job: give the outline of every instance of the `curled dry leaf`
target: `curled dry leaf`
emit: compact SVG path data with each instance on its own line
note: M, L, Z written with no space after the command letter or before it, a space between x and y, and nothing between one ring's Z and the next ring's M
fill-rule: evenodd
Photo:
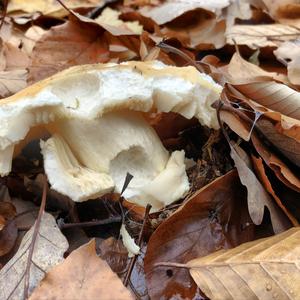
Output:
M8 7L8 14L16 12L34 13L39 12L44 15L48 15L50 16L63 18L63 17L68 15L70 13L64 9L58 1L48 0L33 0L29 2L25 2L21 0L10 0ZM105 1L101 0L64 0L63 3L70 9L82 8L86 8L104 5Z
M140 35L143 30L143 26L137 21L129 21L125 22L119 19L121 12L112 9L108 7L103 10L100 16L95 19L94 20L83 16L77 13L73 12L76 17L83 22L99 25L110 33L115 36L126 35Z
M296 0L262 0L263 3L267 9L268 14L270 14L272 18L279 22L280 23L284 24L288 24L295 27L299 27L300 25L300 13L299 15L300 6L299 2Z
M195 259L187 263L187 266L190 270L191 275L202 291L212 300L257 299L289 299L294 300L299 299L300 291L300 274L299 270L300 258L300 230L298 226L275 236L246 243L229 250L222 250L207 256Z
M71 66L82 64L85 64L101 62L107 62L109 59L109 55L108 46L103 36L103 29L97 27L97 25L75 21L68 21L62 25L51 28L48 32L44 34L34 47L32 54L32 62L29 68L29 82L32 83L45 78Z
M155 21L159 25L161 25L169 22L189 11L201 8L216 14L216 15L220 15L223 8L227 7L231 2L227 0L216 0L210 1L200 0L196 1L190 0L169 0L164 3L160 5L154 7L146 6L140 9L140 13L144 16L150 18Z
M40 284L34 291L29 299L29 300L52 299L70 300L68 299L79 300L84 299L95 300L99 299L108 300L123 299L125 300L134 299L128 290L123 285L121 281L115 273L110 268L107 263L99 258L96 253L95 246L95 240L91 240L90 242L73 251L64 261L50 270Z
M235 43L239 45L245 45L252 49L256 49L266 47L277 47L283 42L296 39L300 33L300 29L293 26L286 25L280 24L267 24L265 25L235 25L229 28L226 33L226 40L228 44L234 45Z
M293 189L296 191L300 192L300 179L297 173L294 173L291 168L288 167L285 162L265 145L263 143L259 137L257 135L253 134L251 137L252 142L256 150L263 159L268 166L273 170L275 174L284 184Z
M43 215L34 249L30 273L29 292L31 293L33 289L37 286L39 282L50 268L62 261L64 252L68 249L68 242L57 227L55 220L52 215L45 213ZM27 261L27 257L29 253L34 227L32 227L26 234L23 239L19 249L12 259L0 270L0 298L4 300L13 299L18 300L23 298L24 286L24 278Z
M155 266L156 263L172 261L170 262L184 263L195 257L204 256L219 249L230 248L239 244L253 239L253 226L246 207L246 191L240 183L237 172L233 170L202 188L175 213L161 224L151 237L149 241L145 259L145 269L148 291L151 298L156 299L169 299L176 294L184 298L192 299L196 293L196 288L189 275L188 270L171 267L163 267Z
M247 197L249 213L255 225L260 225L263 219L265 207L267 207L270 213L271 220L273 228L275 233L281 232L285 230L291 226L290 222L280 209L275 202L266 191L255 175L251 168L251 166L248 162L250 160L246 153L236 144L233 143L230 145L231 149L231 156L235 163L235 165L238 171L241 182L247 189Z
M292 214L284 205L281 200L277 195L274 190L270 181L267 176L263 161L260 157L258 158L252 155L251 157L252 159L254 169L256 174L257 174L258 178L264 187L273 198L290 220L292 222L293 226L299 226L299 224L295 217Z
M294 41L292 41L286 42L281 45L280 45L278 49L274 51L274 53L278 60L286 64L287 64L288 77L291 83L296 85L300 85L300 40L298 39Z

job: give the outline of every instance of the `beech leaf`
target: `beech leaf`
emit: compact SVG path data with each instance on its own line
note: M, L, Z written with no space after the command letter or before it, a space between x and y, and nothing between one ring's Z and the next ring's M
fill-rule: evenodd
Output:
M54 217L47 213L43 214L33 253L32 262L30 267L30 271L29 294L36 287L45 274L50 268L63 260L63 254L68 248L68 242L57 226ZM10 300L14 299L16 300L23 299L24 287L24 278L27 262L27 258L32 239L34 229L34 225L26 234L23 239L19 249L12 259L0 270L0 299L3 300L9 299Z
M300 274L299 270L300 258L300 227L289 229L289 230L278 235L243 244L233 249L227 250L222 250L205 257L201 257L188 262L187 266L190 268L190 273L193 278L202 291L212 300L231 300L240 299L249 300L256 299L260 300L271 299L299 299L300 291Z
M201 189L177 211L170 217L162 223L150 238L145 258L145 272L149 296L153 299L171 299L175 294L179 295L183 298L193 299L196 292L196 287L190 277L188 270L180 268L168 267L155 267L155 264L161 262L175 261L178 263L185 263L193 258L200 256L204 256L210 253L223 248L230 248L254 238L253 231L254 227L249 216L246 203L246 192L239 180L236 170L232 170L225 175L215 180Z
M98 299L105 300L115 300L117 299L128 300L133 298L129 291L123 285L121 281L115 273L110 268L106 262L97 256L95 248L95 239L75 250L68 256L66 260L50 270L40 284L34 291L29 300L51 299L70 300L68 299L77 300L85 299L94 300Z

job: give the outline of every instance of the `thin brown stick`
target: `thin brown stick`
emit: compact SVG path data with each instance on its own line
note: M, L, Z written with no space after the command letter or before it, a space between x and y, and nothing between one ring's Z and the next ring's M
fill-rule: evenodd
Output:
M25 277L24 282L25 280L24 289L24 299L28 299L29 295L28 293L29 291L30 270L33 255L34 249L41 222L41 219L45 210L47 194L47 188L48 188L46 175L44 175L43 190L42 199L41 203L40 208L36 222L34 226L34 229L31 243L27 260L26 267L24 275Z
M141 230L139 235L138 242L138 246L141 247L143 239L143 237L145 226L148 220L149 213L152 206L149 204L148 204L145 210L145 213L143 222ZM123 282L125 286L127 286L132 272L134 266L138 255L135 255L135 256L131 258L129 265L128 270L126 274L125 278Z
M70 9L60 0L55 0L58 2L59 2L60 5L65 9L72 15L77 19L80 20L76 14L74 14L74 12Z
M113 223L121 222L122 221L122 217L120 216L115 216L106 219L100 220L91 221L87 222L69 223L64 223L58 224L58 227L61 229L71 228L78 227L91 227L95 226L108 224Z
M188 265L180 263L170 262L159 262L154 264L154 267L172 267L181 268L190 269L190 267Z

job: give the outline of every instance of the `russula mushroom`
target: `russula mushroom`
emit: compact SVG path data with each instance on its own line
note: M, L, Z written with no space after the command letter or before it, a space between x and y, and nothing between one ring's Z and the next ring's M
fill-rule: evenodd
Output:
M0 176L7 175L11 169L11 163L16 146L31 138L32 131L43 128L52 135L49 139L40 143L43 156L45 170L52 188L76 201L83 201L96 198L114 189L120 193L127 171L134 176L124 194L128 200L144 206L149 202L156 210L179 199L187 192L189 185L185 170L184 159L184 151L175 151L170 155L164 147L154 130L150 127L143 117L143 112L176 112L187 118L197 117L201 124L214 128L218 127L215 110L210 106L219 96L221 89L208 75L201 74L193 67L180 67L167 66L159 62L130 62L121 64L100 64L73 67L35 84L16 94L0 101Z

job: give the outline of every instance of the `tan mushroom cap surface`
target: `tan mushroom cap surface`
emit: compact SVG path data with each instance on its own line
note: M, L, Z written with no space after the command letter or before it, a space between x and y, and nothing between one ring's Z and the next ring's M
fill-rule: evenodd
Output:
M100 64L73 67L35 84L9 98L0 101L0 173L3 177L10 172L15 147L23 144L32 137L37 129L43 129L52 135L47 141L41 141L45 170L52 188L76 201L83 201L96 198L114 189L120 193L127 171L134 176L124 195L128 200L144 206L149 202L156 210L181 198L187 191L189 187L184 164L184 151L175 151L170 155L163 146L156 133L143 118L143 112L176 112L187 118L196 117L201 124L214 128L218 128L216 113L211 104L220 97L221 87L207 75L199 73L194 67L179 67L167 66L159 62L130 62L122 64Z

